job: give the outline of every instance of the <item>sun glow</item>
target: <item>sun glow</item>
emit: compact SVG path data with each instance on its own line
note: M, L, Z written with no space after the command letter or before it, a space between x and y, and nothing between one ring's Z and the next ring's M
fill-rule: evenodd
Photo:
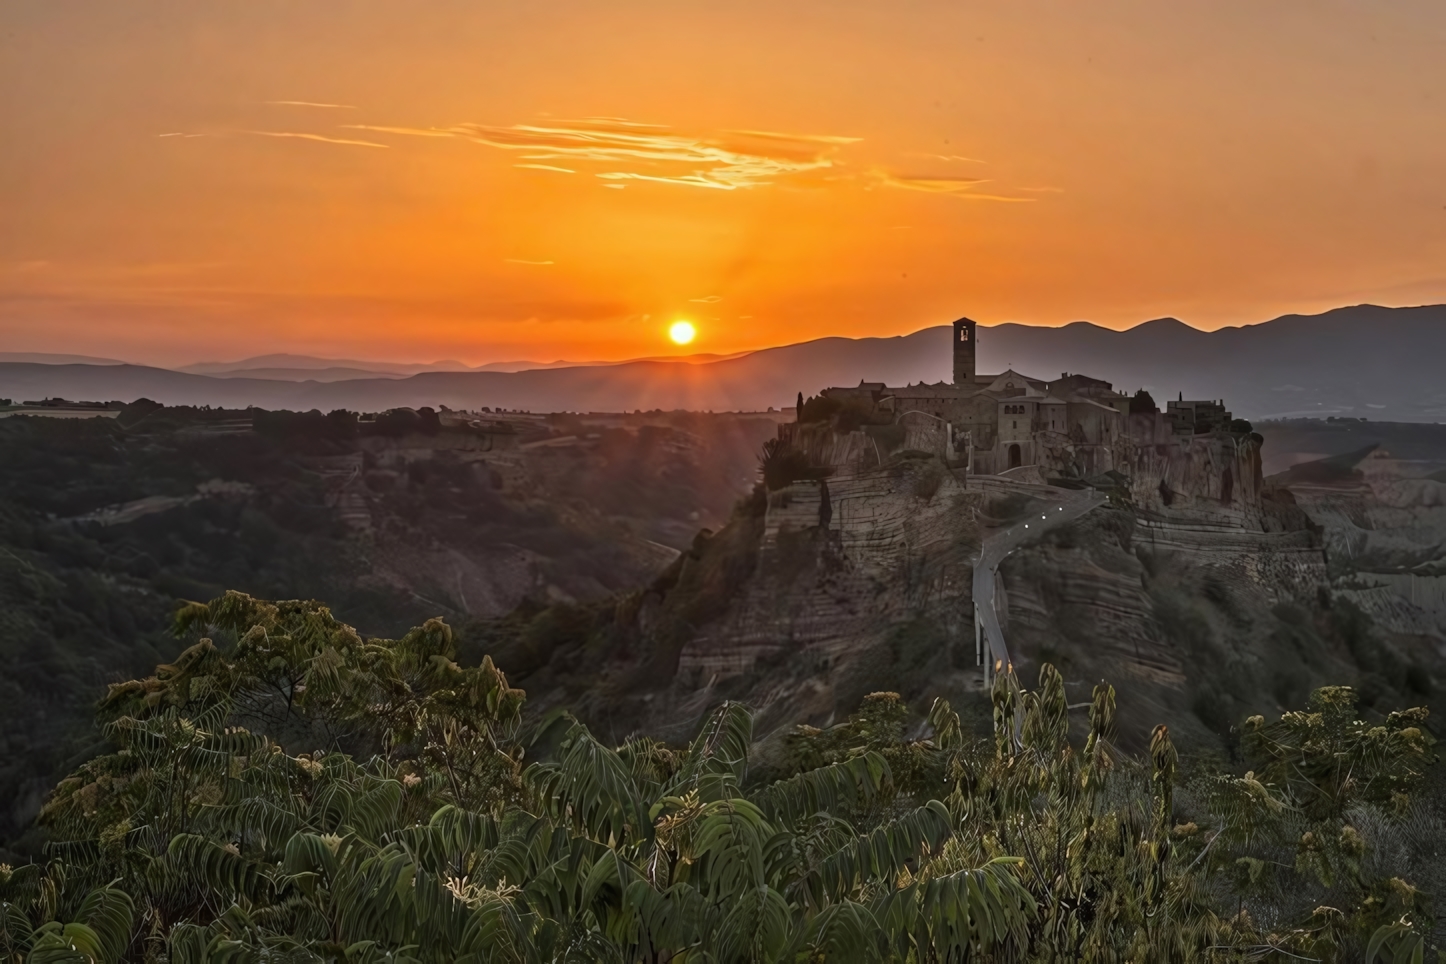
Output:
M686 345L693 341L697 333L695 326L690 321L680 320L672 323L668 333L671 340L678 345Z

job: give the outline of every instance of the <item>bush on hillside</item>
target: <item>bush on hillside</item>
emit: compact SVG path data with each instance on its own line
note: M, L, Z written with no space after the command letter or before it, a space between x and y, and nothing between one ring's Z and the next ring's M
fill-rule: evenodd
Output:
M522 695L490 661L460 667L446 625L435 619L398 640L364 639L314 603L265 603L234 593L181 610L177 631L205 635L150 678L113 685L100 711L113 751L84 765L55 789L42 817L52 837L49 863L0 868L0 956L37 961L240 960L474 962L493 961L1015 961L1420 960L1435 937L1432 900L1416 883L1433 868L1411 855L1443 846L1443 826L1419 796L1433 746L1420 708L1363 721L1348 687L1319 689L1303 711L1245 721L1242 772L1200 772L1186 781L1167 727L1156 727L1143 760L1115 749L1115 690L1096 685L1082 726L1072 727L1062 676L1046 664L1032 691L1005 672L992 685L993 731L976 737L945 701L935 701L921 738L897 694L875 693L841 726L795 731L785 761L762 778L752 769L753 713L735 702L714 708L689 744L673 746L636 736L611 746L563 714L526 722Z

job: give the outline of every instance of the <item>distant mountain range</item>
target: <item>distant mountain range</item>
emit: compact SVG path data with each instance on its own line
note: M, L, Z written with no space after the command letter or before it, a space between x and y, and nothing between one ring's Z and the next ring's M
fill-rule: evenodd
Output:
M120 365L127 364L121 360L81 355L31 352L0 352L0 363L10 362L60 365L65 364Z
M591 367L612 366L639 361L664 361L703 364L739 357L749 352L730 354L697 354L685 356L658 356L618 361L563 361L541 362L525 360L496 362L471 367L458 360L443 360L430 363L398 363L325 358L281 353L253 357L234 362L204 362L177 367L176 371L225 377L248 377L288 381L333 381L372 377L403 377L428 372L509 372L568 367ZM112 364L121 363L103 360L83 360L78 356L49 356L29 358L11 358L0 352L0 361L30 361L47 362L48 358L70 358L81 363Z
M205 365L211 372L178 371L95 360L84 364L0 360L0 395L18 400L58 396L73 399L130 401L144 396L166 404L369 411L428 405L470 410L484 406L536 411L747 410L791 406L798 391L810 395L827 386L881 380L893 385L950 378L950 329L945 325L894 338L826 338L719 359L647 360L603 364L565 363L513 371L471 369L409 373L380 363L266 355L236 363ZM1338 415L1402 421L1446 421L1446 305L1393 309L1361 304L1311 316L1289 315L1256 325L1203 332L1174 319L1158 319L1120 332L1080 321L1057 329L1008 324L980 329L980 371L1018 370L1044 378L1075 371L1110 380L1121 392L1146 387L1160 403L1170 397L1223 398L1239 417Z

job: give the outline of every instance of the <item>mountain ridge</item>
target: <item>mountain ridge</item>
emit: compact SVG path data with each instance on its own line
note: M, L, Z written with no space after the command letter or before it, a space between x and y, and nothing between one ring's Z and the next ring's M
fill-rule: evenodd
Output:
M705 363L654 360L505 372L468 370L334 381L284 381L234 375L223 378L145 366L0 364L0 395L21 400L48 396L128 401L144 396L166 404L376 411L397 407L446 406L456 409L499 408L539 411L754 410L791 405L797 393L813 394L824 387L878 380L893 385L950 379L950 328L938 325L908 335L855 339L832 336ZM1258 324L1205 332L1172 318L1152 320L1122 331L1081 322L1052 329L1011 323L982 329L979 348L980 371L1015 369L1043 378L1076 371L1111 381L1121 391L1149 390L1159 403L1170 397L1223 398L1238 416L1253 418L1337 415L1424 422L1446 420L1446 388L1440 385L1435 359L1446 356L1446 305L1397 308L1359 304L1315 315L1291 314Z
M429 372L511 372L564 367L606 367L642 361L673 361L692 364L704 364L740 357L752 352L743 351L731 353L702 353L680 356L651 356L618 360L575 361L560 359L548 362L527 360L490 362L473 366L454 359L425 363L409 363L361 360L281 353L254 356L234 362L199 362L167 369L184 373L218 376L266 377L270 379L304 381L308 373L349 372L348 377L407 376ZM124 363L110 360L95 360L96 365ZM83 356L53 356L58 359ZM325 380L341 380L335 377Z

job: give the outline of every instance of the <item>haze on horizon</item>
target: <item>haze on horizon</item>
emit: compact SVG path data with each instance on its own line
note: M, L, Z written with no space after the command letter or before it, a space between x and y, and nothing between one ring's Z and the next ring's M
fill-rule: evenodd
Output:
M475 0L381 2L11 0L0 24L0 350L77 353L170 365L281 352L397 360L605 359L751 349L821 337L905 334L966 313L985 323L1063 324L1080 318L1117 328L1166 314L1207 329L1365 301L1398 306L1446 299L1446 5L1419 0L1379 3L1310 0L1181 2L1031 0L709 4L647 0L530 4ZM679 318L696 323L697 339L674 346L666 331Z

